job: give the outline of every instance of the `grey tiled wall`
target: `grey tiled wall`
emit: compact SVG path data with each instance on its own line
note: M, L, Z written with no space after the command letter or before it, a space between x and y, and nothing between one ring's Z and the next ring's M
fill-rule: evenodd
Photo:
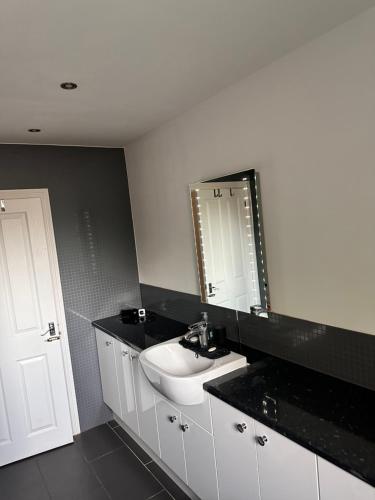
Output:
M375 350L375 336L290 317L270 312L268 319L241 312L201 303L198 296L141 284L142 303L146 308L176 320L190 323L199 320L202 309L207 311L209 319L213 324L225 326L228 338L239 346L233 349L253 357L262 353L276 357L342 380L370 389L375 391L375 372L374 368Z
M103 402L94 330L91 325L91 321L116 314L123 305L140 306L140 296L133 229L123 149L38 146L0 145L0 189L48 188L50 197L61 277L80 421L82 430L86 430L107 420L111 415Z

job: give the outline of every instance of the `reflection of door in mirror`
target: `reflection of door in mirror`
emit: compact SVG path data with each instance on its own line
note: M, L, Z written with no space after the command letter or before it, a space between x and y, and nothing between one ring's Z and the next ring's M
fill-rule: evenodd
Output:
M234 309L249 312L252 305L261 303L259 285L250 189L248 181L233 181L231 182L207 182L192 186L193 217L200 244L198 255L200 259L201 289L204 302Z

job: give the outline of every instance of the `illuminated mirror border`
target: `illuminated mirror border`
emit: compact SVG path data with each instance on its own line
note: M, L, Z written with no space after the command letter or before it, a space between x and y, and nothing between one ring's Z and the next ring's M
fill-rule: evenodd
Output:
M210 183L240 181L248 181L251 203L251 207L244 207L249 210L248 217L252 217L253 221L256 254L261 305L265 310L270 311L271 307L266 257L265 240L264 236L259 173L252 169L217 178L202 180L190 185L190 194L193 220L196 254L200 288L202 302L207 304L207 286L204 251L200 214L200 205L199 188L196 184L203 183ZM245 199L249 197L245 195Z

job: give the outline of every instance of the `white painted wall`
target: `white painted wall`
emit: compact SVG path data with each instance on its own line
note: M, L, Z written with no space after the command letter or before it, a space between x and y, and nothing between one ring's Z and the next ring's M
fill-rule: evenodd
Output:
M188 184L203 178L221 175L253 167L260 171L271 298L273 309L277 312L375 334L375 8L365 13L234 85L171 122L157 129L126 148L126 154L141 282L171 289L198 294L198 286L188 188Z

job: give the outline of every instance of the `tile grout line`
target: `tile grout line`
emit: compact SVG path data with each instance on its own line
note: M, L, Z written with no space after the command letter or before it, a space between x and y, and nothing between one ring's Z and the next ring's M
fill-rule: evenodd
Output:
M167 489L167 488L158 478L148 467L151 463L154 463L160 468L158 464L149 456L150 460L146 463L143 463L142 461L135 452L122 438L116 431L117 427L121 428L124 432L126 432L131 439L133 439L126 431L125 429L124 429L119 425L114 428L109 427L111 428L111 429L114 433L124 444L133 454L141 463L146 469L162 487L173 500L176 500L172 493ZM175 483L177 488L179 488L179 486ZM172 478L169 479L173 482L174 482ZM132 440L136 443L137 445L136 441ZM144 450L146 454L148 453ZM164 472L162 468L161 470ZM158 494L160 493L159 491Z
M80 446L75 443L77 447L79 453L83 460L88 466L91 472L104 492L108 498L109 500L113 500L100 478L97 474L93 466L92 467L92 462L88 461L85 456Z
M132 448L121 436L116 430L119 428L127 434L132 440L138 446L142 449L138 444L126 430L119 424L112 428L107 421L105 424L120 441L121 441L122 445L90 461L86 459L82 452L83 457L93 471L94 474L97 479L107 495L111 500L111 496L96 473L92 466L99 460L112 454L125 447L131 452L147 471L155 480L161 487L161 490L155 494L145 500L152 500L154 496L159 494L164 490L172 500L176 500L176 498L168 489L163 482L147 467L154 463L159 467L160 467L148 454L146 450L143 450L148 456L150 460L148 462L144 463L137 454ZM179 488L178 484L174 482L172 478L169 479ZM168 477L168 474L161 468L162 472L164 472Z
M133 454L142 464L142 465L146 466L146 464L142 461L131 447L127 444L125 440L123 440L121 436L114 430L116 429L112 429L112 430L115 434L121 441ZM148 464L152 462L154 462L153 461L150 456L150 461L146 463ZM131 437L130 434L129 436Z
M112 453L123 447L124 446L121 446L99 457L97 457L94 460L90 461L86 458L80 445L77 445L77 443L75 443L77 447L79 453L84 461L88 466L91 472L96 479L99 485L102 489L109 500L113 500L110 494L106 488L104 484L96 472L93 466L93 462L94 464L98 459L111 454Z
M176 500L174 496L172 494L166 487L166 486L162 484L162 483L154 474L149 468L145 466L148 471L163 487L163 488L173 500ZM154 462L152 463L156 463L157 462ZM172 478L171 480L173 481ZM157 465L159 464L155 464Z
M115 431L113 428L112 430L115 434L128 448L134 455L153 478L161 485L162 489L163 490L160 491L165 490L172 499L175 500L175 498L167 489L162 483L150 470L147 466L151 463L154 463L152 459L147 465L142 462L142 461L136 454L122 439ZM161 491L157 492L160 493L160 492Z
M116 425L112 427L109 423L110 422L106 422L106 425L112 430L115 428L120 426L115 420L116 424Z
M37 458L35 456L35 459L36 465L40 475L42 484L44 485L45 489L50 500L52 500L52 497L45 479L41 469Z
M165 488L163 488L156 493L146 499L147 500L151 500L158 496L158 495L164 491L166 491ZM168 491L167 493L169 493Z
M97 480L99 484L107 496L109 500L112 500L112 498L110 494L103 483L98 475L95 470L91 463L88 463L88 465L92 473Z
M159 480L148 468L137 455L115 430L116 428L111 427L107 424L109 428L120 441L121 441L122 445L117 448L94 459L90 461L86 459L80 449L80 452L88 465L89 465L98 481L102 487L110 500L111 496L100 479L96 473L93 465L102 458L108 456L125 447L131 452L147 471L157 482L161 488L156 494L145 500L151 499L162 492L162 491L166 491L169 496L174 500L174 498L171 494ZM150 456L150 461L146 464L154 463ZM120 425L116 427L121 427Z
M114 453L124 447L124 444L120 444L122 445L118 447L99 456L89 461L90 460L86 460L88 464L89 463L95 463L99 460Z

